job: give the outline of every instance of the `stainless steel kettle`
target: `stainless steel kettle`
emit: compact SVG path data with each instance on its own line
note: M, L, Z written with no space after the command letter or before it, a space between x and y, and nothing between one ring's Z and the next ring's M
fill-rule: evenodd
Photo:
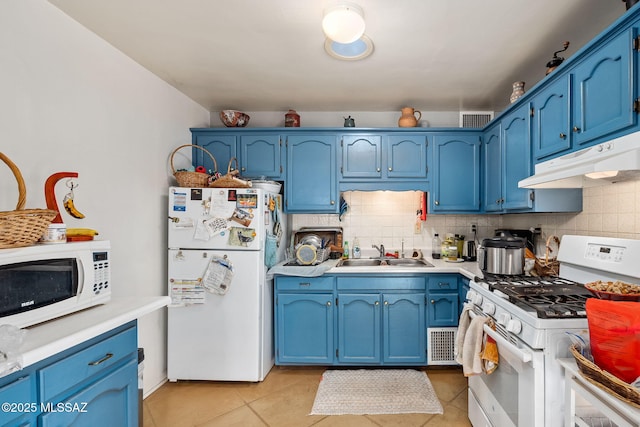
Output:
M462 259L465 261L476 261L477 257L477 250L475 241L471 240L469 240L464 243L462 255Z

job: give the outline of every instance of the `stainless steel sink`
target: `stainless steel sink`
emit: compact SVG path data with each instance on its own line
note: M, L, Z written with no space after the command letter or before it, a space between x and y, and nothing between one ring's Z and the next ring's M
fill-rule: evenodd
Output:
M433 265L423 259L403 258L398 259L392 258L375 258L371 259L354 259L340 260L335 267L375 267L392 266L415 267L434 267Z
M388 265L395 266L404 266L427 267L434 267L432 264L422 259L406 258L400 258L398 259L386 259L381 262L381 264L387 263Z
M357 266L378 266L381 264L381 260L377 259L347 259L345 260L340 260L336 266L338 267Z

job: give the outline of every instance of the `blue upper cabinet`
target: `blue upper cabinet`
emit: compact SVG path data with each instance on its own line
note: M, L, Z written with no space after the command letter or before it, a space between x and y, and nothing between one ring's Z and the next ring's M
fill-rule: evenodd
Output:
M257 178L262 176L277 179L282 177L283 173L283 168L281 156L281 139L280 135L274 134L267 134L265 135L244 135L240 137L240 157L241 161L240 166L241 176Z
M427 136L423 134L419 135L396 134L387 136L386 159L387 177L392 178L413 178L426 179L427 175Z
M483 174L483 207L485 212L499 212L502 210L503 196L502 184L503 180L502 167L502 139L501 135L502 129L500 120L490 126L484 133L484 140L482 157L484 161Z
M572 115L573 119L572 130L575 143L580 148L596 142L597 138L623 130L634 125L636 121L636 114L634 110L634 78L633 43L634 28L629 28L619 34L597 49L592 52L572 69L571 76L573 80L572 101Z
M432 161L433 174L430 198L430 210L435 213L476 212L480 211L480 134L475 132L471 133L453 133L434 135Z
M216 160L217 168L214 168L213 160L205 153L197 148L193 148L192 157L192 161L194 165L202 165L208 170L216 170L221 173L226 173L229 162L231 158L238 158L237 145L237 136L234 134L224 134L196 131L192 130L192 144L199 146L207 150Z
M543 160L547 157L571 149L570 104L570 77L566 74L559 77L557 81L535 94L531 101L533 114L532 121L532 138L533 155L536 160Z
M337 195L336 150L336 137L332 135L290 135L286 135L287 157L285 192L285 210L290 213L303 212L318 213L337 213L339 206Z
M341 137L342 154L341 181L380 179L391 179L405 180L426 179L427 175L427 134L408 134L394 133L392 134L348 134Z
M532 190L518 188L519 181L532 175L532 168L530 144L529 105L524 104L502 119L503 180L503 208L509 210L530 209L533 205Z
M222 133L216 130L200 129L192 129L192 144L203 147L215 158L218 171L223 174L227 173L230 160L235 157L238 163L242 177L256 178L263 177L280 180L284 177L281 147L281 137L278 133L270 134L262 134ZM195 164L204 166L208 169L213 169L213 161L201 150L194 148L192 154Z
M342 178L382 178L382 135L344 135L341 142L342 148Z

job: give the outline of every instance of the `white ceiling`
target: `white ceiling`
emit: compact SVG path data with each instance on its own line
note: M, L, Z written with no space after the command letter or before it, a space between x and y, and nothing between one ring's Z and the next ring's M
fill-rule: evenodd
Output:
M322 10L336 0L91 0L48 0L53 4L161 78L209 110L234 109L249 111L280 111L292 108L303 111L396 111L407 105L426 111L488 110L500 111L508 105L512 81L524 80L528 89L544 77L547 63L566 39L571 42L570 49L559 55L568 58L625 12L624 2L615 0L353 0L364 9L367 35L373 40L375 51L370 57L360 61L339 61L328 56L323 50L324 38L321 28Z

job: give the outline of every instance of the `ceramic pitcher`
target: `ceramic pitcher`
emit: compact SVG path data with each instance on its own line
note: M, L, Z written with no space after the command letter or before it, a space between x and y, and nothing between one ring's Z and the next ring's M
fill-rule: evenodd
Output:
M401 109L401 116L398 122L399 127L416 127L418 122L421 118L421 112L410 107L405 107ZM418 117L415 116L416 112L418 115Z

